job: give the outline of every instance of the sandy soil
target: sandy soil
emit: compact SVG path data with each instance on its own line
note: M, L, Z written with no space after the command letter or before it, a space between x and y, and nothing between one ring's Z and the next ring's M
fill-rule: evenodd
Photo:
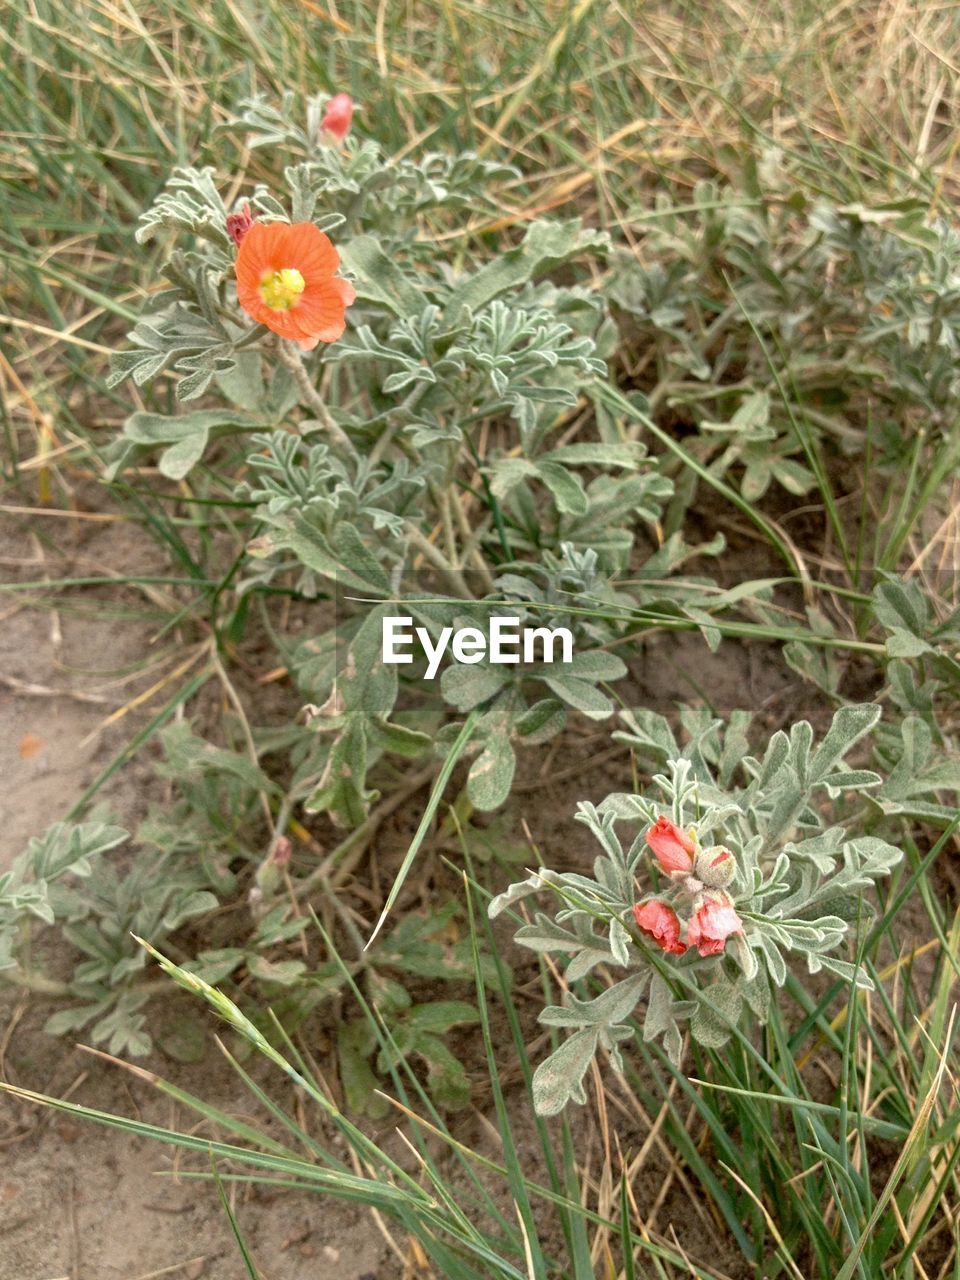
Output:
M125 1280L161 1274L177 1280L235 1280L240 1264L225 1216L210 1190L155 1175L172 1169L172 1154L157 1145L4 1098L0 1100L0 1280ZM19 595L0 595L0 870L81 797L157 707L151 700L108 726L107 718L158 680L171 664L146 673L131 671L154 646L148 604L110 588L90 588L68 595L57 611L31 593L32 608ZM251 1190L236 1207L265 1280L349 1280L379 1271L385 1243L369 1217L345 1205ZM191 1123L151 1089L41 1030L48 1009L0 999L0 1077L29 1088L165 1125ZM107 523L82 524L54 548L8 521L2 529L1 579L10 582L122 573L133 563L141 574L162 573L155 548L134 530ZM109 780L100 795L121 820L134 825L145 812L148 771L134 760ZM212 1046L192 1085L228 1107L242 1109L246 1103ZM167 1075L173 1064L156 1054L145 1064Z

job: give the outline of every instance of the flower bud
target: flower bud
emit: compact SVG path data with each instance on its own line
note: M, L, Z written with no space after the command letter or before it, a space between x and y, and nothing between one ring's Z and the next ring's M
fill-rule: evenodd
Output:
M687 833L662 815L646 833L645 840L655 856L662 870L667 873L678 872L688 873L692 870L697 846Z
M320 123L321 134L327 133L338 142L342 142L349 131L354 109L353 99L347 93L338 93L328 102L325 114Z
M736 861L732 853L721 844L697 850L694 862L693 875L705 886L716 889L725 889L735 877L737 868Z
M665 903L657 899L650 899L645 902L636 904L633 909L634 918L638 929L666 952L676 954L683 954L687 948L680 940L680 922L674 910Z
M743 924L736 911L732 900L723 891L704 895L687 925L687 939L689 947L697 947L702 957L723 954L727 940L734 935L743 933Z
M245 201L241 213L229 213L226 218L226 229L229 236L238 247L246 234L253 225L256 217L251 214L249 202Z

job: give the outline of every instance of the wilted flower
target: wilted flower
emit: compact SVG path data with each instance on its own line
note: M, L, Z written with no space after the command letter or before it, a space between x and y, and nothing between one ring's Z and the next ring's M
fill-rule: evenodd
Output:
M643 903L636 904L633 909L634 918L638 928L645 934L652 939L666 952L680 954L685 953L686 947L680 940L680 922L675 911L665 903L657 899L651 899Z
M735 909L732 899L726 893L719 892L705 895L688 923L687 936L689 946L698 946L701 957L722 954L729 936L743 932L742 922Z
M694 861L693 876L703 884L711 888L722 889L727 887L732 881L736 873L736 862L732 853L725 846L717 845L706 849L698 849Z
M320 123L321 133L328 133L339 142L343 141L350 128L354 107L353 101L350 95L346 93L339 93L328 102L324 116Z
M675 824L662 815L646 834L646 841L656 857L662 870L666 872L691 872L694 864L694 855L697 849L695 842Z
M243 235L236 262L237 295L241 307L255 320L308 351L321 342L335 342L345 330L345 310L355 299L355 290L349 282L336 276L341 260L329 238L310 222L293 224L254 222Z
M251 213L249 202L245 201L241 212L228 214L226 218L226 229L228 234L238 247L249 229L254 225L255 217Z

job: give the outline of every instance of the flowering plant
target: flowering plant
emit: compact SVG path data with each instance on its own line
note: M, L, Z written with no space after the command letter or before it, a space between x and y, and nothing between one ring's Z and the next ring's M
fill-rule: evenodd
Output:
M696 585L667 581L690 553L677 531L664 538L658 523L674 487L640 441L631 441L608 407L615 389L604 358L615 347L616 329L581 264L607 253L608 237L571 221L532 221L519 241L485 262L447 254L440 233L468 202L493 209L495 183L515 173L466 153L393 160L351 132L351 102L310 98L302 122L292 97L276 108L258 97L244 104L234 125L255 154L292 154L274 185L260 183L228 208L210 170L178 169L140 224L138 239L177 235L166 269L172 288L158 295L114 362L113 382L167 380L184 406L203 394L213 401L199 409L133 412L112 451L108 476L155 459L162 478L196 487L213 474L232 441L241 476L226 489L250 510L254 528L225 601L234 600L237 638L253 594L329 600L346 587L354 602L338 601L336 628L322 627L281 655L311 711L292 731L294 767L291 801L347 827L363 820L376 793L366 779L385 753L413 758L456 749L472 762L467 785L471 804L487 811L504 803L513 782L517 748L558 734L570 707L597 720L610 716L614 705L599 686L627 670L605 647L630 633L633 608L657 606L704 626L709 612ZM565 626L575 637L575 660L567 665L459 666L438 682L441 696L380 660L384 616L409 613L436 638L447 627L486 626L501 606L524 625ZM402 719L396 707L404 683L428 717ZM442 726L437 701L468 719ZM631 589L614 588L611 578L629 569ZM710 554L723 548L718 537L697 551Z
M326 870L303 871L303 844L316 851L313 814L362 836L381 787L397 786L388 760L421 759L420 783L460 757L469 762L465 797L475 809L494 810L511 792L518 751L559 734L569 710L602 721L615 707L603 685L624 676L627 664L608 648L633 632L637 607L700 627L716 643L700 582L673 577L688 556L721 551L722 537L693 549L660 522L674 486L642 442L627 438L625 401L606 365L617 334L595 280L609 238L572 220L534 220L493 254L463 232L464 214L503 217L499 188L517 171L466 152L391 158L353 128L353 103L342 94L273 103L253 97L216 134L223 169L178 168L138 222L137 243L163 242L165 287L148 295L143 314L112 361L111 386L130 379L144 399L106 450L108 480L134 469L149 478L150 500L180 516L180 503L201 504L210 523L196 553L218 584L203 632L223 658L196 679L223 678L257 604L301 710L267 729L225 718L207 741L185 719L161 732L172 796L130 833L132 858L77 859L65 888L25 866L23 883L0 889L0 974L50 989L50 980L30 957L31 917L61 926L83 954L76 977L54 989L80 1002L49 1020L53 1032L85 1027L112 1052L150 1050L143 1008L154 992L132 932L159 942L246 889L253 919L246 936L199 952L195 964L203 978L281 996L291 1025L337 984L287 954L305 926L287 896L307 897ZM572 662L450 665L434 684L383 660L383 617L408 612L434 637L466 625L485 627L500 608L526 625L568 628L575 640ZM425 1059L451 1099L465 1088L427 1025L398 979L389 1002L395 1034ZM346 1030L339 1044L346 1077L376 1058L362 1034ZM256 172L230 170L232 136L242 161ZM229 570L212 548L233 542ZM301 631L285 624L292 603Z
M817 748L810 723L802 721L772 736L762 757L748 755L745 715L734 716L725 731L716 720L700 725L682 751L665 719L645 711L623 713L626 729L617 735L646 757L666 764L666 771L653 775L653 795L610 794L599 806L579 804L577 818L588 826L602 847L591 875L541 868L490 902L493 917L527 896L549 890L559 899L553 915L540 912L516 931L516 941L536 951L570 956L564 977L569 984L612 968L629 971L599 994L584 998L567 990L562 1005L545 1008L540 1021L575 1032L538 1067L533 1082L535 1107L542 1114L556 1114L570 1101L584 1102L583 1077L598 1047L606 1050L616 1070L623 1070L620 1046L634 1036L633 1010L645 1001L640 1026L645 1040L660 1039L675 1066L682 1060L682 1022L700 1045L719 1049L736 1031L744 1010L765 1022L772 988L786 983L789 952L804 957L809 973L827 970L860 987L871 988L871 979L851 960L836 955L853 922L872 914L862 892L900 861L901 851L879 838L844 827L836 811L845 796L881 786L879 774L846 766L845 755L876 725L881 709L872 705L841 707ZM617 828L620 823L640 824L639 832L625 849Z

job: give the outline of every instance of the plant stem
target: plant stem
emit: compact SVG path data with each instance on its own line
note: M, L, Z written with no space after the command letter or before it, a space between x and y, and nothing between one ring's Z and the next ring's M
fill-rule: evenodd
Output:
M448 493L447 489L439 486L433 481L429 481L429 491L441 517L444 534L444 538L447 559L452 567L459 570L461 566L459 562L456 539Z
M37 995L52 997L64 997L70 995L70 989L67 984L31 970L26 970L18 966L0 971L0 981L14 989L25 990Z
M307 371L299 347L280 339L276 349L281 362L293 375L304 401L316 415L329 436L331 443L355 455L356 451L350 438L334 420Z
M452 489L449 494L449 499L458 523L463 543L463 554L472 560L476 570L480 575L484 593L489 594L494 591L494 583L485 558L478 545L481 529L473 530L467 517L459 491Z
M218 652L214 649L211 656L214 669L236 713L250 760L255 770L260 771L259 761L251 729L241 700L227 674ZM274 828L272 811L266 791L260 788L258 793L268 829L271 833L270 848L272 848L278 834L283 834Z
M426 538L412 521L408 521L405 526L405 535L410 545L424 557L439 572L449 589L460 598L469 600L473 598L459 570L450 565L442 553Z

